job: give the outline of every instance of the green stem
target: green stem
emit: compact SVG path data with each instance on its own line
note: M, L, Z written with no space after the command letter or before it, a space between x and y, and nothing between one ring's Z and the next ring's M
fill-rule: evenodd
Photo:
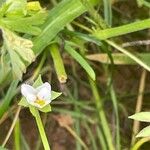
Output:
M132 53L129 51L121 47L112 41L108 40L105 40L108 44L115 48L129 57L140 65L147 70L150 71L150 67L148 63L147 65L137 54L138 53Z
M48 48L50 51L51 55L53 59L54 65L56 72L58 78L60 83L65 83L67 79L67 75L65 69L63 61L59 50L59 46L57 44L53 44L48 47Z
M146 19L141 21L136 21L136 22L125 25L123 25L118 27L110 28L102 30L98 29L94 31L93 35L101 40L104 40L109 38L118 36L123 35L125 34L134 32L142 30L147 29L150 27L150 19Z
M14 130L14 145L15 149L14 147L15 150L20 150L20 133L21 135L20 130L20 124L19 119L18 117Z
M140 147L145 143L149 141L150 141L150 138L143 138L139 140L131 149L132 150L139 150Z
M99 118L101 122L103 131L105 136L106 141L108 145L109 150L115 150L115 149L113 145L113 141L110 129L108 123L105 113L102 106L102 100L100 96L95 82L89 78L89 80L93 94L95 101L98 112Z
M33 110L35 111L35 115L34 116L36 120L37 125L39 130L42 142L45 150L50 150L50 147L45 133L41 118L40 117L39 111L37 109Z

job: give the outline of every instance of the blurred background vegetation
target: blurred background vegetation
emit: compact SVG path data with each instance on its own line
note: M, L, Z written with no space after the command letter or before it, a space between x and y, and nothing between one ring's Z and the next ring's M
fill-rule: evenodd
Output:
M39 134L34 120L27 109L18 107L18 103L21 98L20 87L21 83L28 83L32 85L41 73L43 81L51 83L52 89L63 93L57 100L51 103L52 109L52 113L41 113L47 136L52 150L79 150L83 149L96 150L150 150L149 138L135 138L136 134L144 127L149 124L141 123L129 119L128 116L141 111L149 111L150 83L149 73L150 69L150 59L149 44L150 30L149 32L150 23L149 14L150 2L147 0L48 0L42 0L33 2L24 0L0 0L1 9L0 10L0 44L1 44L0 57L0 139L1 146L9 149L22 150L28 150L32 149L39 150L43 149Z

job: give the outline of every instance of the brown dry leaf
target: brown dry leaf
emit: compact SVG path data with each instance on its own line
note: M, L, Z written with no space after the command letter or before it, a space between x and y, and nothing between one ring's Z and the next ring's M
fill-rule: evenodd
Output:
M71 116L69 115L57 115L53 116L56 121L58 122L61 127L71 126L73 123L74 122Z

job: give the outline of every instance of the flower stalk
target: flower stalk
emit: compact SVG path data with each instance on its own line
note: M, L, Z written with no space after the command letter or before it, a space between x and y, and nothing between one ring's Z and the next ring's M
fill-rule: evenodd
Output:
M45 150L50 150L50 148L47 137L46 136L46 135L42 122L39 112L35 107L34 110L35 108L34 112L34 116L36 121L36 123L38 127L39 132L41 137L42 142Z

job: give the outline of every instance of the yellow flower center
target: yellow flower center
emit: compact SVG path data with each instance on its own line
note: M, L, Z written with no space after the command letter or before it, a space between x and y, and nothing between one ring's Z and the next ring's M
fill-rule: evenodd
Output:
M45 103L45 101L40 99L37 99L33 102L40 105L41 106L43 106Z

